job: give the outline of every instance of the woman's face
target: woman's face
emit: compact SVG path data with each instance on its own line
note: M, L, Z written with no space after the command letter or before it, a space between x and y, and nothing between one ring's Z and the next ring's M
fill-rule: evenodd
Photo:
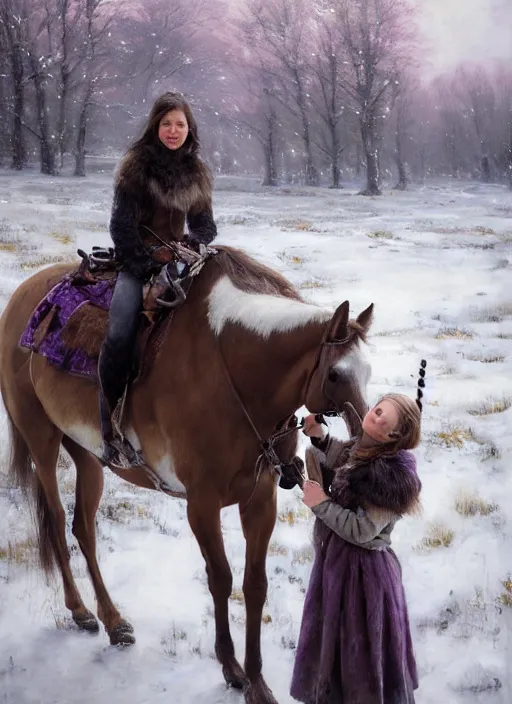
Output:
M158 135L161 142L170 150L178 150L185 142L189 133L189 129L186 117L182 110L171 110L164 115L159 124Z
M397 430L399 422L399 415L395 404L389 400L383 400L366 414L363 420L362 427L365 433L373 440L380 443L386 443L391 441L389 434Z

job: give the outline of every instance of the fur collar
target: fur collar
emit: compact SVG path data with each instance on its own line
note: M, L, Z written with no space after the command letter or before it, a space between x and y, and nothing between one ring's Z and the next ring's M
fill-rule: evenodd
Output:
M332 496L335 501L341 505L355 511L360 506L371 505L401 515L412 512L417 506L421 487L421 483L417 474L415 457L410 451L400 450L396 454L379 458L373 461L354 465L349 463L337 470L331 486Z
M116 177L116 186L121 187L140 200L142 194L149 194L154 203L169 210L176 209L186 213L193 209L203 209L208 207L211 201L212 179L208 168L197 156L179 150L175 152L169 150L163 145L157 143L136 146L129 150L121 162Z

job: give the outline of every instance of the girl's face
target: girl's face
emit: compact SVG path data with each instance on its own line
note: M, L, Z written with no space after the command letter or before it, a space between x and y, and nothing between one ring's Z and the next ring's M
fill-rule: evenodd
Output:
M366 414L363 420L362 427L364 432L375 442L384 443L390 442L389 433L393 433L398 428L399 420L399 413L394 403L389 400L383 400Z
M183 111L179 110L171 110L163 116L159 124L158 135L161 142L170 150L177 150L183 145L187 138L189 129L186 117Z

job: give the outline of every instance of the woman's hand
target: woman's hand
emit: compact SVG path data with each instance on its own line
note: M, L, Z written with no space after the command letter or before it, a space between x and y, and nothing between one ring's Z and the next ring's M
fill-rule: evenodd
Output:
M329 498L325 493L319 483L314 481L308 480L304 482L303 490L304 494L302 499L304 504L310 508L312 508L317 505L321 503L325 500Z
M310 414L304 419L304 423L303 432L306 436L310 437L323 438L325 434L321 424L316 421L314 414Z

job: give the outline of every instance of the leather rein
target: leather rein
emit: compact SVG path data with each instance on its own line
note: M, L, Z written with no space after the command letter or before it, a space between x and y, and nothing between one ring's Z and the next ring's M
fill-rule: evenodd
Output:
M296 431L304 426L304 419L290 427L275 431L268 439L264 440L259 432L246 407L227 367L220 345L219 338L215 336L217 347L223 370L233 395L236 400L255 436L258 441L261 451L255 463L255 485L245 506L250 502L256 489L262 471L265 466L270 467L275 471L277 483L281 479L283 472L283 467L287 465L279 458L274 446L286 436ZM328 347L346 345L353 336L349 334L346 338L338 340L329 340L323 339L318 348L314 364L308 375L305 385L303 398L306 399L309 392L313 377L320 365L324 351ZM334 401L329 397L323 387L323 394L331 403L333 408L316 414L319 422L323 422L323 416L332 417L340 416L341 412ZM304 478L297 468L297 474L303 482ZM286 427L294 415L285 420Z

